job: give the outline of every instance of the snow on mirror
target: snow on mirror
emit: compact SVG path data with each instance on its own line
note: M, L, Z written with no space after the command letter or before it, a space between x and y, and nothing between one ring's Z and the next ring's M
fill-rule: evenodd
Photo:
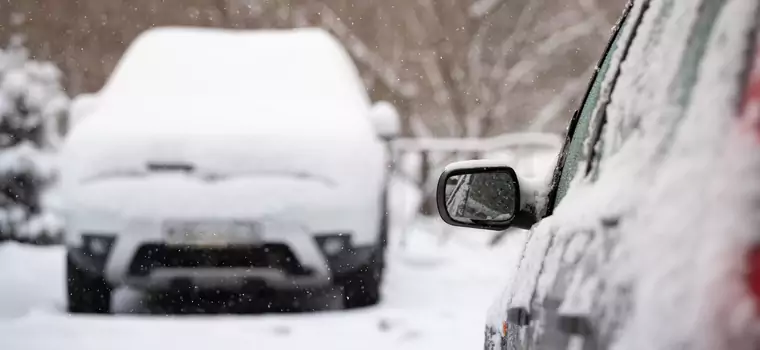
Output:
M397 109L394 105L386 101L379 101L372 106L370 113L371 121L378 135L379 136L384 139L389 140L397 137L400 131L400 121Z
M449 217L455 221L467 224L484 224L488 225L508 223L514 218L518 205L518 199L517 185L514 178L510 173L501 171L489 171L454 175L446 178L445 196L446 210Z

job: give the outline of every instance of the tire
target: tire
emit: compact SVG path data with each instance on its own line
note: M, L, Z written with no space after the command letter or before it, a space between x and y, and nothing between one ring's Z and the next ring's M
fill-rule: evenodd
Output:
M338 284L343 287L344 301L344 308L349 309L371 306L377 304L381 299L381 289L384 266L384 255L385 249L379 249L373 256L372 260L354 272L346 275L338 280Z
M112 288L102 276L93 276L89 274L84 270L76 266L72 261L71 257L67 255L67 289L68 313L96 314L109 314L111 311L111 305Z
M345 302L343 298L344 294L341 288L336 288L333 286L325 288L319 288L305 291L301 291L297 297L298 303L297 311L304 312L316 312L325 311L340 310L345 307Z
M380 302L381 298L381 289L383 278L383 274L385 267L385 255L388 244L389 218L387 200L388 190L384 189L382 200L383 202L379 232L379 242L369 262L368 262L357 270L336 279L337 284L343 288L344 300L344 308L349 309L371 306Z

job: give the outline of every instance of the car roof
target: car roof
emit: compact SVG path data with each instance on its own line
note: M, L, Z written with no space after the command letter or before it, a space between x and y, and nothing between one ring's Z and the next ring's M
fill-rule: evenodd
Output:
M313 103L328 100L339 100L344 103L354 101L367 104L369 100L358 72L351 58L337 39L322 29L308 28L281 30L240 30L209 28L163 27L145 31L129 47L100 93L102 99L111 101L139 99L145 101L176 96L182 98L212 96L231 96L259 100L268 99L309 101Z

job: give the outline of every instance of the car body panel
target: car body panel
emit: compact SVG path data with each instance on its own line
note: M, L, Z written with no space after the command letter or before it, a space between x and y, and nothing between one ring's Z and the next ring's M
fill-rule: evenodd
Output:
M374 258L385 249L389 152L386 142L377 135L371 120L371 103L355 67L337 39L321 29L242 31L196 28L163 28L146 31L132 44L92 106L71 131L63 145L60 194L65 205L66 245L74 257L73 261L92 267L110 283L150 289L168 288L172 279L190 279L203 286L233 287L249 279L262 279L279 288L332 283L337 275L348 274L375 263ZM262 247L272 243L286 246L306 273L297 275L259 266L214 266L171 266L151 267L148 275L135 275L131 268L141 247L166 243L165 223L177 221L254 223L264 228L256 238L226 245ZM92 253L83 242L93 236L115 237L107 257L87 258ZM325 246L331 236L341 251L330 255Z
M756 179L760 171L760 153L746 135L740 137L737 106L747 71L747 50L754 45L751 34L757 27L758 2L743 0L684 2L666 1L635 1L628 17L641 15L641 25L622 29L624 53L613 53L621 70L609 69L602 84L602 93L590 121L581 163L565 197L533 229L505 300L497 301L486 331L485 349L686 349L752 349L758 342L757 320L746 313L751 302L735 271L740 270L748 242L757 241L760 224L756 218L760 193ZM561 155L559 171L567 158ZM720 205L703 200L721 200Z

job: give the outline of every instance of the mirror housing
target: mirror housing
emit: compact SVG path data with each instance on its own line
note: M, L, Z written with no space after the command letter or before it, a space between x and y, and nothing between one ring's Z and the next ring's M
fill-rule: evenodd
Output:
M385 101L380 101L372 105L370 112L370 118L374 128L379 137L387 141L399 136L401 130L400 121L400 117L395 106L389 102Z
M519 177L513 169L502 161L486 160L474 160L453 163L446 167L439 179L437 188L436 199L439 214L445 223L455 226L500 231L510 228L530 229L538 220L536 210L537 206L535 193L527 186L520 187L521 182ZM491 200L484 204L476 199L487 200L489 195ZM452 214L452 209L458 211Z

